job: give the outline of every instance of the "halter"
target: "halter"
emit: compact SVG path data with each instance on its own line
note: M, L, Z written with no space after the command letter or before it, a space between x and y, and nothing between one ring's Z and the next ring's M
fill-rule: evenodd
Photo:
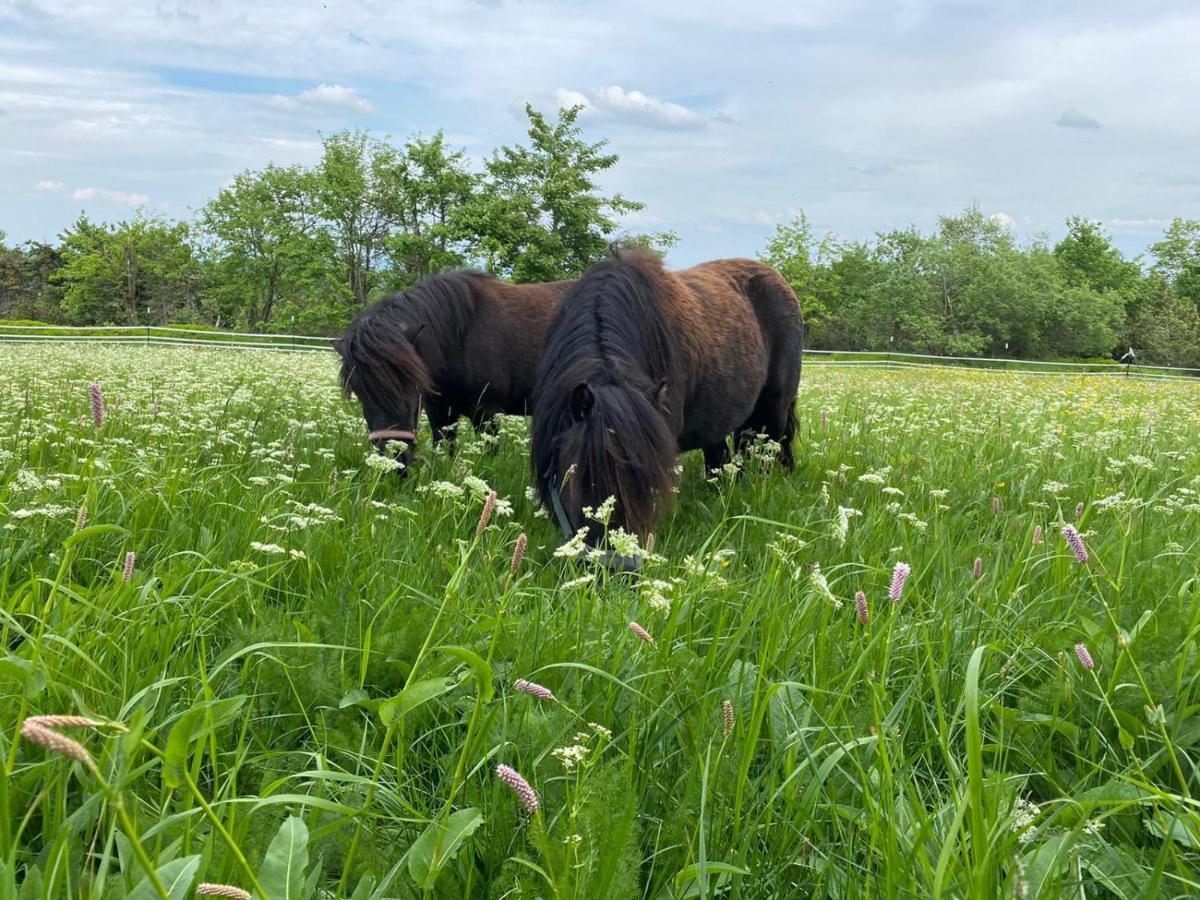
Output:
M381 429L369 432L368 439L372 442L384 440L395 440L413 443L416 436L413 431L398 429Z

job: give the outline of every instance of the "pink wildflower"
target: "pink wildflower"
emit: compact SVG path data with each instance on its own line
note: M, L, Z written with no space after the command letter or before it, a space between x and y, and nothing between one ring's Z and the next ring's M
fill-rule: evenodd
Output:
M869 610L867 598L864 592L860 590L856 592L854 599L858 621L865 626L869 623Z
M520 568L527 546L527 535L523 532L518 536L510 565L510 571L512 575L516 575Z
M132 577L136 558L134 552L130 551L125 554L122 577L123 583L129 583Z
M522 805L529 814L535 814L539 808L539 802L538 795L525 779L514 769L504 764L497 764L495 771L498 778L514 791Z
M1043 532L1043 528L1041 524L1037 524L1033 534L1032 544L1035 546L1039 545L1041 541Z
M977 581L983 576L983 562L981 557L977 557L974 562L972 573L973 575L973 579Z
M103 426L105 418L105 407L103 395L99 383L89 383L88 390L94 426L98 428Z
M1089 555L1082 538L1078 531L1073 525L1067 524L1062 529L1063 536L1076 558L1081 563L1087 563L1089 559Z
M650 634L640 625L636 622L631 621L628 626L628 629L636 635L640 639L647 643L653 644L654 640Z
M549 689L540 684L522 679L517 679L514 683L514 687L517 691L525 693L545 701L554 701L555 697Z
M889 591L889 597L892 602L897 602L901 597L907 580L911 572L911 568L907 563L901 562L897 562L894 568L892 579Z
M1086 669L1090 671L1094 669L1095 664L1086 646L1082 643L1077 643L1074 648L1077 657L1081 665Z
M482 535L489 523L496 504L497 494L495 490L491 490L488 494L477 525L476 535Z

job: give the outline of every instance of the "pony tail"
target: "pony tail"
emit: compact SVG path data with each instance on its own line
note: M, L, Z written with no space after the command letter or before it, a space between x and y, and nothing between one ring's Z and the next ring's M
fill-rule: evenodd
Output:
M603 381L590 385L591 404L585 417L561 434L560 460L574 460L575 470L563 489L574 504L599 504L611 496L617 500L613 522L643 537L653 525L660 502L669 496L675 481L676 438L661 412L645 393L635 386Z

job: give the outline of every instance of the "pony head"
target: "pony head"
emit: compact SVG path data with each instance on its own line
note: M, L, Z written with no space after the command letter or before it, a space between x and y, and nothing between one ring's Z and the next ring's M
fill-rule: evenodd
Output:
M674 485L677 438L669 420L670 354L661 313L657 310L652 266L644 266L641 259L620 254L592 268L565 298L546 341L533 408L531 456L541 501L551 508L568 538L587 528L586 543L593 547L605 544L610 529L618 528L644 538ZM630 568L630 560L617 557L621 567Z
M334 347L341 356L340 381L347 397L353 395L361 403L369 439L379 453L393 456L407 467L411 464L422 405L422 397L433 390L430 375L414 345L422 326L406 323L386 301L366 310L358 316Z

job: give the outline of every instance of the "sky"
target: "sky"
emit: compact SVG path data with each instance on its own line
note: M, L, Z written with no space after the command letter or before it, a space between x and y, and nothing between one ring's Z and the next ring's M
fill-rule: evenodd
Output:
M974 202L1024 240L1060 237L1070 214L1100 220L1129 255L1142 253L1174 216L1200 219L1200 2L850 0L675 0L598 2L537 0L341 2L213 0L0 0L0 226L10 241L52 239L82 212L102 221L128 217L136 207L172 218L188 218L239 171L267 164L315 163L321 135L356 127L398 140L439 130L476 160L524 137L524 103L547 110L583 103L582 125L589 139L607 139L622 159L602 183L647 205L623 224L632 231L672 229L681 239L669 259L675 264L758 252L777 225L803 209L816 230L855 240L911 224L925 230Z

